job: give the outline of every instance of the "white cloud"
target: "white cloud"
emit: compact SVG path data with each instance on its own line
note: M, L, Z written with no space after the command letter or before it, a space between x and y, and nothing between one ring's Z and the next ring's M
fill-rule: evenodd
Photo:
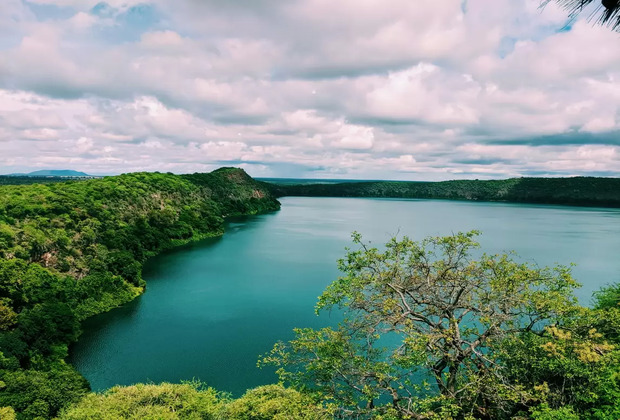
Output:
M580 20L566 30L567 14L552 3L542 11L537 0L451 0L347 0L239 1L197 0L167 1L109 0L104 8L98 0L34 0L30 3L48 6L35 10L18 0L5 0L0 6L0 149L0 168L60 166L104 174L132 170L155 170L183 172L210 170L225 161L277 177L281 166L298 168L288 176L326 176L443 179L453 177L503 177L538 173L561 174L617 174L619 170L617 150L620 141L613 133L620 130L620 51L617 34ZM57 5L63 13L47 17L43 14Z
M474 124L478 122L478 113L475 108L480 87L462 74L452 75L441 74L441 70L437 67L426 63L422 63L417 66L406 70L392 73L386 78L380 78L375 87L366 95L365 112L384 119L421 121L431 124L439 124L451 126Z

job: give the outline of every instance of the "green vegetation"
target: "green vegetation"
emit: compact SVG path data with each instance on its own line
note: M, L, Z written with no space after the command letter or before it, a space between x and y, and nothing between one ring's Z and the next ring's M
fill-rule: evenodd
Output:
M328 409L316 404L308 397L297 391L276 385L263 386L249 391L241 398L232 400L225 395L219 394L211 388L204 388L198 382L178 385L165 383L160 385L139 385L127 387L115 387L103 394L90 394L73 406L60 414L59 420L155 420L198 419L209 420L213 419L258 420L325 420L333 418Z
M331 285L318 300L317 311L339 308L346 313L343 323L333 328L296 330L296 338L288 343L278 343L259 363L277 365L282 384L255 388L236 400L198 383L117 386L102 394L89 393L87 381L65 361L68 345L79 337L81 320L131 301L145 289L140 270L145 259L165 249L222 233L224 217L279 209L271 186L253 180L240 170L227 167L209 174L182 175L139 173L101 179L59 183L0 187L0 419L227 419L236 420L357 418L362 419L530 419L534 420L573 419L618 420L620 412L620 287L613 284L594 294L592 308L579 307L572 291L578 286L567 267L540 268L517 262L510 254L477 256L476 231L416 242L406 238L391 240L382 251L365 244L357 233L353 237L355 246L338 264L344 275ZM567 180L456 181L448 183L365 183L276 187L277 191L332 192L372 196L401 196L412 191L449 198L549 202L566 199L569 183L575 196L572 204L594 205L588 188L598 190L596 205L616 205L613 180L578 178Z
M414 182L380 181L331 184L289 185L277 184L272 187L275 194L279 196L353 197L394 198L470 200L475 201L496 201L584 206L620 207L620 179L614 178L574 177L576 178L522 178L484 181L474 180L465 180L438 182Z
M337 306L345 310L345 320L336 328L295 330L297 337L289 343L278 343L262 362L278 366L282 381L338 407L338 413L344 418L453 419L620 419L620 356L618 334L620 323L617 287L605 289L596 295L595 310L577 306L573 291L577 284L566 267L540 268L517 262L509 255L483 255L475 261L471 253L479 246L474 240L476 231L442 238L429 238L418 243L405 238L389 242L384 253L367 245L354 233L354 243L359 246L338 263L344 275L331 285L318 300L317 311Z
M154 173L139 173L86 181L0 187L0 407L13 407L19 419L51 418L64 406L82 397L88 390L87 382L70 366L64 362L69 344L78 338L81 321L90 316L107 311L133 299L145 289L140 269L147 258L165 249L195 240L222 234L224 217L275 210L280 206L262 183L253 180L241 170L224 168L209 174L178 175Z
M0 175L0 185L21 185L38 184L42 184L71 181L71 178L61 177L35 176L6 176Z
M370 247L354 234L355 247L339 263L343 275L318 298L317 311L339 306L347 315L338 328L296 330L297 338L289 343L279 343L260 362L278 365L283 384L258 387L235 400L197 383L116 387L103 394L87 394L79 402L60 411L59 420L130 419L220 419L241 420L294 419L381 419L470 420L474 419L525 420L615 420L620 418L620 314L618 286L610 286L595 294L592 310L578 306L572 291L577 285L567 267L539 268L515 261L510 254L471 256L478 249L475 232L414 242L406 238L390 240L383 251Z

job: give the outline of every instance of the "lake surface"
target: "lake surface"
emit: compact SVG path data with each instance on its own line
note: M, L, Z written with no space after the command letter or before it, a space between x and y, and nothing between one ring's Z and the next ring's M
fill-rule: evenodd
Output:
M397 233L419 239L428 235L443 235L475 229L484 232L479 239L486 253L516 250L523 260L545 265L577 263L573 275L584 285L577 293L582 304L588 304L593 291L608 283L620 281L620 210L493 203L483 203L425 200L388 200L337 198L283 198L281 212L229 222L224 237L188 246L161 255L148 262L143 273L148 285L145 294L124 307L88 320L78 343L72 347L70 360L89 381L94 390L149 381L155 382L199 379L219 390L239 395L248 388L276 381L273 370L256 368L258 356L270 350L276 341L291 339L293 327L319 327L336 322L337 315L316 317L313 311L317 296L338 276L336 261L343 256L352 231L357 230L378 246Z

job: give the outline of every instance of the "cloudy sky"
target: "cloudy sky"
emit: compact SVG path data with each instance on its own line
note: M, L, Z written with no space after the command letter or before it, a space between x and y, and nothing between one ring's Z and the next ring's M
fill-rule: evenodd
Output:
M113 174L132 171L204 172L223 166L241 166L254 176L281 177L434 180L469 178L503 178L517 176L620 175L620 34L581 19L569 20L565 11L552 4L540 11L538 0L110 0L0 0L0 174L40 169L73 169L95 174Z

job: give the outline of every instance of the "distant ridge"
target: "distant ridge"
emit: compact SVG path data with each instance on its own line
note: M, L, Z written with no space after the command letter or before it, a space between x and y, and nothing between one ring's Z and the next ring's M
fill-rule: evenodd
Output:
M349 182L339 183L301 183L293 181L271 182L272 192L277 196L347 197L427 199L442 199L457 200L545 204L608 207L620 208L620 178L579 177L569 178L516 178L501 180L459 180L435 182L387 181Z
M39 170L34 172L26 173L17 173L6 175L9 176L16 176L39 177L90 177L91 175L82 172L71 170Z

